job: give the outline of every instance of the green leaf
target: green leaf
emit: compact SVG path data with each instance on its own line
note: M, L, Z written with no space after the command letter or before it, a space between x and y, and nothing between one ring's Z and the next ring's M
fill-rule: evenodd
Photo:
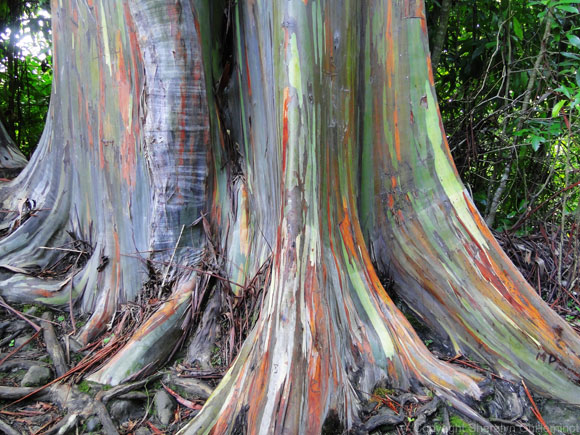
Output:
M567 5L557 5L556 8L557 9L567 12L574 13L579 13L579 11L576 7Z
M518 19L514 16L513 19L513 27L515 35L517 36L519 40L523 40L524 39L522 27Z
M580 85L580 70L577 70L575 76L576 82L579 87Z
M553 136L557 136L561 134L562 134L562 124L559 120L555 120L557 121L551 123L548 130L549 134Z
M566 97L571 98L571 94L569 89L565 86L561 86L554 90L557 92L562 92Z
M541 143L545 141L545 138L538 136L532 136L532 147L534 151L538 151L540 147Z
M561 100L553 107L552 112L552 117L554 118L558 116L560 112L566 101L565 100Z
M580 48L580 38L577 36L572 34L568 34L566 35L569 40L571 44L578 48ZM578 10L575 11L578 12Z

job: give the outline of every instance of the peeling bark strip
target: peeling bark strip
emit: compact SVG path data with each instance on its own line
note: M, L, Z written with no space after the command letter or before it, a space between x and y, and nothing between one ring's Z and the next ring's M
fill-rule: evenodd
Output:
M241 425L250 433L317 433L332 421L346 430L360 427L359 406L380 380L400 389L423 392L426 387L472 417L484 422L465 402L480 397L479 376L463 372L433 357L382 287L378 273L393 272L403 299L431 326L454 343L455 350L482 359L507 378L523 380L538 391L580 406L580 338L538 298L502 252L466 194L451 160L437 106L429 60L423 3L419 0L363 1L299 0L191 1L131 0L53 1L55 74L51 107L43 138L29 165L17 179L1 187L1 208L12 211L0 215L0 293L8 300L64 305L71 299L92 316L77 338L86 344L105 330L122 303L135 301L152 274L167 274L173 293L91 380L116 384L143 374L165 362L199 314L189 312L203 279L202 255L223 266L224 280L237 297L247 290L268 259L272 258L271 274L259 319L222 381L199 414L181 433L228 433ZM42 280L30 272L53 264L63 252L38 247L63 247L71 236L93 246L91 258L80 271L53 281Z

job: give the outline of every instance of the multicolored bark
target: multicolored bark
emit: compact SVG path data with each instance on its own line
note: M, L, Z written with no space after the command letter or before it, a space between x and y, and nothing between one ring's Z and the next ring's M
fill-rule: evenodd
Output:
M221 1L93 0L82 5L68 0L54 0L56 69L49 121L37 153L21 176L2 188L3 207L15 211L4 216L0 229L14 229L0 242L2 295L12 300L64 304L73 298L83 310L94 313L77 338L85 343L101 333L122 302L136 300L153 264L173 283L173 293L110 361L90 377L97 381L115 384L159 366L190 325L192 292L204 281L200 260L207 253L220 265L238 297L271 257L271 276L259 318L231 367L202 411L181 433L228 432L242 425L253 433L318 433L327 418L336 417L346 429L360 426L359 406L379 381L404 390L432 391L474 418L479 418L466 404L466 397L479 398L478 375L464 373L432 356L381 285L379 274L393 273L400 295L427 324L452 341L456 350L486 361L505 377L524 379L537 390L578 405L579 337L540 300L507 259L483 223L458 178L450 158L436 102L428 56L425 18L422 1L249 0L232 3ZM14 271L51 264L61 253L38 247L62 245L69 232L94 246L90 260L77 275L50 282ZM21 201L33 201L37 214L14 228ZM208 242L202 222L212 234Z
M373 2L374 15L387 16L386 20L377 20L370 15L366 19L366 47L370 48L364 79L373 84L373 91L363 95L363 154L360 215L373 259L381 273L392 273L401 290L399 294L424 322L449 339L457 353L472 355L486 362L505 378L516 379L525 373L526 382L546 394L580 405L580 390L568 381L580 375L580 342L576 333L544 303L503 252L480 216L458 176L450 156L438 109L428 58L428 41L421 1L409 1L406 8L396 9L391 3Z
M77 338L85 344L103 332L121 304L135 300L149 277L148 262L179 287L191 279L191 268L201 259L205 242L201 223L194 225L206 208L210 135L205 83L193 10L178 2L171 5L156 1L92 1L80 4L74 1L60 0L52 3L55 57L53 93L46 127L37 152L19 178L2 188L3 208L15 212L2 215L2 228L8 229L19 214L19 204L28 199L33 200L34 215L4 238L0 246L0 263L14 269L31 270L31 275L3 274L2 293L8 300L64 305L72 298L81 310L93 314ZM47 267L64 254L59 249L47 250L40 247L61 248L72 239L69 234L92 245L93 254L83 269L74 275L57 280L44 280L34 277L32 272ZM149 352L130 355L135 360L131 367L134 372L160 357ZM166 310L164 320L176 328L184 309ZM174 342L153 337L151 342L158 340L165 345L159 351L168 354Z

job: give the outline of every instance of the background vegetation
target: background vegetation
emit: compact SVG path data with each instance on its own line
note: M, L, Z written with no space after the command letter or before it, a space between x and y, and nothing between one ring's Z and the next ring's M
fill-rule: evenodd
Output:
M565 220L566 227L577 231L578 216L579 145L578 140L580 91L580 73L579 2L572 0L547 0L531 1L509 0L427 0L432 50L440 50L440 59L435 71L441 110L453 155L464 182L468 185L479 208L491 226L498 229L511 229L526 232L538 229L539 222L560 227ZM437 37L443 30L448 17L448 27L441 46L437 47Z
M579 270L580 190L580 112L580 2L572 0L541 0L531 1L509 0L427 0L430 40L440 107L452 153L461 176L489 226L497 230L496 236L515 263L547 302L580 331Z
M6 127L10 135L26 156L30 156L40 138L43 129L50 96L52 74L51 69L49 0L24 1L20 0L2 0L0 4L0 120Z

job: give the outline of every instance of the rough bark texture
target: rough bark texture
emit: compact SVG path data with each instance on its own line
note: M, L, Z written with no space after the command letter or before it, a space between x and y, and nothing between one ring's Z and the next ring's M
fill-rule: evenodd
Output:
M121 303L136 300L154 268L172 284L172 294L106 365L91 375L92 380L116 384L160 365L191 324L210 332L211 318L192 323L200 306L198 289L208 284L203 257L220 266L235 295L240 297L271 257L271 273L260 316L229 370L203 409L181 433L228 432L243 426L253 433L319 433L326 419L336 419L344 429L360 426L359 406L380 380L407 391L429 389L475 419L479 417L466 405L467 397L479 398L478 376L462 372L432 356L382 286L378 274L393 274L401 296L426 323L452 341L455 350L482 359L508 378L523 379L536 390L579 405L580 339L544 304L507 259L487 229L458 178L447 148L433 86L422 1L247 0L229 4L220 1L96 0L85 3L57 0L53 2L56 65L53 98L44 137L28 168L14 181L2 187L2 207L16 211L3 216L4 239L0 242L1 294L10 300L65 304L72 298L83 311L94 313L77 338L87 343L104 330ZM54 262L63 252L39 248L63 246L72 235L92 245L90 260L76 274L49 281L25 274ZM17 207L24 199L33 213L18 223ZM196 335L188 357L204 346ZM214 292L205 306L214 313L217 299Z

